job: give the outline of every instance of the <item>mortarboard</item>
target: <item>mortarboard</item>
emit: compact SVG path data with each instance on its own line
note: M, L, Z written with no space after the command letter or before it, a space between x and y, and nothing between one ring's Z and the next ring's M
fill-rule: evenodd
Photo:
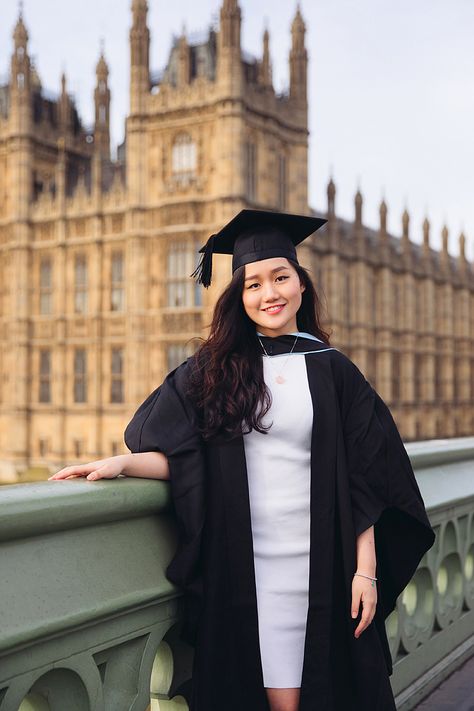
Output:
M203 254L197 267L191 275L206 288L210 285L212 274L212 253L232 255L232 274L239 267L248 263L274 257L285 257L297 262L296 246L328 221L327 220L303 215L260 210L243 209L217 233L210 236L207 243L198 251Z

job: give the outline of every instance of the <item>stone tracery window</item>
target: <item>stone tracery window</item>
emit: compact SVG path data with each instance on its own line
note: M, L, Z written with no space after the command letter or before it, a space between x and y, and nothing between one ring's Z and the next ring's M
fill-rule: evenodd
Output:
M84 314L87 310L87 297L88 273L86 255L80 254L76 256L74 266L74 310L76 314Z
M113 251L111 258L111 310L114 311L120 312L124 310L125 295L124 274L124 256L123 251Z
M245 148L245 171L246 169L245 177L247 198L251 201L255 201L257 196L257 145L252 141L247 141Z
M111 351L111 379L110 384L111 388L110 393L110 399L111 403L124 403L124 349L120 347L114 347Z
M194 281L190 276L196 266L201 255L197 250L195 243L186 241L177 241L169 245L167 264L167 305L173 307L193 307L202 305L202 286Z
M195 177L197 165L197 153L196 144L188 133L183 133L177 134L172 147L172 170L173 178L181 182L185 182Z
M52 262L50 258L46 257L40 261L40 279L39 308L40 314L44 315L51 314L52 310L52 296L53 292L52 273Z
M85 348L79 348L74 350L74 403L87 403L87 354Z
M51 403L51 351L48 349L41 349L39 355L39 403Z

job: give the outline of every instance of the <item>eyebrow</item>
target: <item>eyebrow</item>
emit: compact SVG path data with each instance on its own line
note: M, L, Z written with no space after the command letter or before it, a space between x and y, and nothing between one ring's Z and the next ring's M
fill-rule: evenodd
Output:
M272 270L271 271L272 274L282 270L285 269L289 269L289 267L285 266L279 266ZM258 278L259 277L258 273L257 275L254 275L246 277L244 281L246 281L245 282L249 280Z

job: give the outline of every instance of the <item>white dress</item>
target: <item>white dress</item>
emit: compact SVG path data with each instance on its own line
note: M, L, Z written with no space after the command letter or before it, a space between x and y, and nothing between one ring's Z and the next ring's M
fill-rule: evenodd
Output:
M264 686L274 688L293 688L301 686L309 586L310 508L310 468L313 409L307 375L305 355L294 353L290 355L263 357L264 378L272 394L272 405L264 420L265 424L274 421L267 435L253 431L243 436L247 466L256 584L259 636ZM275 377L281 370L286 380L284 384L276 384Z

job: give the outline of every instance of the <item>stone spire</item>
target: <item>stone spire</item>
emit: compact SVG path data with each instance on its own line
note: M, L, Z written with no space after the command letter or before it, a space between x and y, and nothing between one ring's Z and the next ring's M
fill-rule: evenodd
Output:
M335 204L336 188L332 176L331 176L327 186L327 213L329 221L335 217Z
M241 11L239 5L238 0L224 0L220 12L220 22L219 45L220 49L227 48L238 49L240 55L241 27Z
M430 223L426 216L425 218L422 225L423 235L423 244L424 250L429 252L430 248Z
M149 91L149 58L150 36L149 30L147 24L147 16L148 6L146 0L132 0L132 26L130 32L130 73L130 112L132 115L141 112L145 98Z
M269 88L272 86L272 71L270 55L269 48L269 32L267 28L265 28L263 36L263 46L262 59L260 67L260 82L264 87Z
M385 237L387 234L387 219L388 209L386 203L383 198L379 207L379 216L380 220L379 225L380 223L379 231L381 235Z
M102 46L101 53L96 68L96 85L94 93L95 117L94 139L95 147L95 151L103 158L110 158L110 91L108 85L109 70L104 55L104 51Z
M183 27L182 33L178 41L178 60L177 83L178 87L181 87L189 83L190 77L190 50L186 35L185 27Z
M307 53L305 46L305 36L306 28L301 13L299 4L291 27L292 45L289 56L290 74L290 98L305 105L307 101L307 66L308 62Z
M358 228L362 226L362 214L363 198L359 188L358 189L354 198L355 214L355 224Z
M445 223L442 229L441 233L442 241L442 248L440 256L440 260L442 268L445 272L450 272L450 258L448 250L449 231Z
M71 122L71 101L67 91L67 82L64 70L61 75L61 92L58 103L59 113L59 121L62 135L65 135L69 130Z
M12 140L9 152L9 162L16 167L9 191L10 203L13 217L21 222L28 218L33 189L32 184L33 165L32 163L33 149L31 141L32 129L31 67L28 52L28 34L23 19L21 4L19 15L13 34L14 48L11 59L10 98L9 120Z
M466 243L466 238L463 231L460 232L458 244L459 244L459 256L461 260L466 261L466 255L465 251Z
M217 44L217 79L224 94L240 97L243 91L243 73L241 57L241 12L238 0L223 0L220 12L220 25Z
M409 241L409 223L410 221L409 214L406 208L405 208L402 215L402 237L405 241Z
M12 101L14 102L27 97L30 90L31 74L31 68L30 59L28 53L28 34L23 20L22 7L20 3L20 10L18 19L13 32L14 50L11 60L11 69Z
M441 232L442 240L442 249L443 253L448 253L448 242L449 234L448 229L446 225L444 225L442 229L442 234Z
M459 247L458 266L459 272L462 278L467 281L470 277L469 266L468 261L466 257L466 239L463 229L459 236L458 241Z

